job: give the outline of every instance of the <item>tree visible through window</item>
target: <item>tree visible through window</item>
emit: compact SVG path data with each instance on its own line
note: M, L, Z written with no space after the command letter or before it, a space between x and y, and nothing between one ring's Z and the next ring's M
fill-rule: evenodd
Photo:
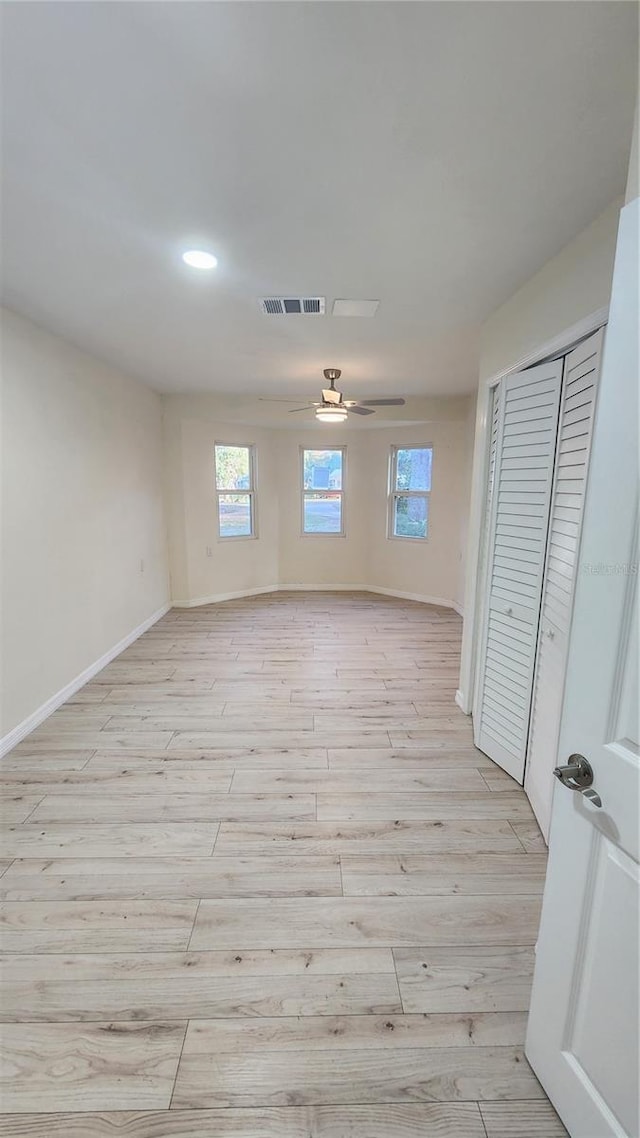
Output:
M220 537L248 537L255 536L255 483L253 447L221 444L215 444L215 466L216 488L218 503L218 521Z
M344 456L345 448L323 449L302 449L303 512L302 525L304 534L325 534L342 535L344 531L343 500L344 490Z
M389 508L389 536L396 538L426 539L428 535L429 521L429 498L431 487L432 447L392 447Z

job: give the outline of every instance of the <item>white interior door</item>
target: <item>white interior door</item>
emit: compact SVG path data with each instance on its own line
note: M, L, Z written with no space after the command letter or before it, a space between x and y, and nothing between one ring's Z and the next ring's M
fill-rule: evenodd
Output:
M553 789L553 769L558 763L557 754L566 669L569 633L579 552L586 486L603 335L601 330L576 347L565 359L560 416L542 597L525 778L525 788L545 838L548 839Z
M498 409L498 429L493 482L486 575L486 594L483 609L483 631L479 663L479 681L474 716L475 744L516 779L523 780L530 711L557 431L562 369L562 360L540 365L507 377L502 383Z
M557 782L554 793L549 858L526 1048L531 1063L573 1138L636 1138L640 1132L638 1108L638 864L639 856L638 805L640 789L638 682L638 275L637 266L639 199L621 211L609 324L605 336L599 398L595 421L574 608L560 742L563 762L576 752L586 757L594 772L593 788L601 796L601 808Z

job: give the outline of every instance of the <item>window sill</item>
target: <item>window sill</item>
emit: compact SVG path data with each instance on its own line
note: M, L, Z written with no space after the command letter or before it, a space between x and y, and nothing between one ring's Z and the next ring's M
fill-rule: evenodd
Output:
M428 544L429 540L429 536L423 537L415 537L407 535L406 536L387 534L387 540L392 541L420 543Z
M250 535L236 535L218 536L217 543L225 544L229 542L250 541L258 540L258 534L252 534Z

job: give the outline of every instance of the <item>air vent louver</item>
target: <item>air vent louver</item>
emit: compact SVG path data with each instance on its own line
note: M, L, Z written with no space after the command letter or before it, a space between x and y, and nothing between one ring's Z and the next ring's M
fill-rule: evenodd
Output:
M281 314L283 311L282 301L274 298L267 298L261 301L263 311L267 314Z
M291 315L295 314L314 315L325 315L325 297L269 297L260 299L261 312L268 315Z

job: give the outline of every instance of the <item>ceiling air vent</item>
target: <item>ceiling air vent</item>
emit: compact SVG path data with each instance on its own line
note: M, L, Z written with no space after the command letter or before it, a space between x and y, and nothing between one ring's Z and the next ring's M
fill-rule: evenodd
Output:
M316 315L325 315L325 297L269 297L260 299L261 312L268 315L288 315L293 314Z

